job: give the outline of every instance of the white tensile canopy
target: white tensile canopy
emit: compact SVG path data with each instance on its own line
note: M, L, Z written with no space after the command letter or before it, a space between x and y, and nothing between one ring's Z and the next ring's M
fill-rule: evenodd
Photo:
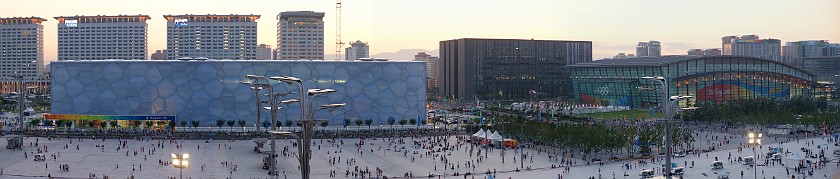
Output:
M488 139L490 140L499 141L505 140L504 139L499 133L498 135L498 131L494 132Z
M473 134L474 137L478 137L483 138L485 137L486 133L483 129L480 129L477 133Z

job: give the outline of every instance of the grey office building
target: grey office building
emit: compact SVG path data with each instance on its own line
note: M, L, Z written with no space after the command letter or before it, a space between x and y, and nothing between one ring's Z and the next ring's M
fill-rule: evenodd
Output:
M637 44L636 51L636 56L639 57L656 57L661 56L661 47L660 42L656 41L650 41L648 42L640 42Z
M840 90L837 89L840 88L840 56L834 56L832 57L806 57L802 58L803 64L803 69L806 69L811 72L815 75L815 79L820 86L816 86L821 88L815 89L816 97L822 97L831 100L837 100L840 95Z
M147 59L148 30L146 20L152 19L147 15L128 15L106 16L97 15L99 16L66 16L54 17L58 22L58 60L90 60L123 59L129 60L136 59Z
M322 12L304 11L288 11L277 14L277 44L274 57L279 60L298 60L302 59L311 60L324 60L324 23L323 18L326 14Z
M19 92L20 80L22 80L15 77L22 77L23 81L28 83L28 87L36 87L35 91L41 93L47 91L49 83L44 80L42 75L44 62L43 27L41 23L48 20L38 17L13 17L11 18L0 18L0 93Z
M529 40L507 39L487 39L466 38L443 41L440 42L440 58L437 63L439 84L438 88L443 96L447 98L482 99L528 99L531 90L541 97L551 98L564 97L570 97L571 85L568 72L564 66L577 63L592 61L592 41Z
M163 15L167 22L167 59L175 59L187 57L193 58L202 57L213 59L252 60L257 58L257 24L256 20L260 18L260 15Z
M742 36L740 40L734 40L732 44L733 55L745 56L766 59L774 61L782 62L781 57L781 41L777 39L755 39L751 36ZM749 37L751 38L744 38Z
M803 67L804 63L803 58L814 57L823 57L838 56L837 51L837 47L839 44L832 44L825 40L812 40L808 41L804 41L788 42L783 47L783 56L784 62L798 67Z

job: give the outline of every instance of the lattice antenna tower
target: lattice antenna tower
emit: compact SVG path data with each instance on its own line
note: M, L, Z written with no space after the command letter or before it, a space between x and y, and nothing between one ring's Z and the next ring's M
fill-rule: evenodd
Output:
M335 5L336 11L336 40L335 49L336 55L335 59L340 62L342 58L342 48L344 44L341 39L341 0L336 0L336 7Z

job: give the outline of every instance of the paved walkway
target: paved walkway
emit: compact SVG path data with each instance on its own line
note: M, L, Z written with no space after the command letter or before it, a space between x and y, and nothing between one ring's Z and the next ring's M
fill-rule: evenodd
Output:
M190 154L191 168L182 170L185 178L266 178L267 170L261 169L261 155L252 151L254 144L250 141L214 141L207 143L202 140L176 141L182 146L179 150L173 141L148 141L128 140L125 148L117 149L119 141L114 139L103 140L71 139L48 140L44 138L26 138L24 151L0 150L0 166L4 173L0 178L33 178L23 176L55 176L77 178L86 178L94 173L97 177L124 178L133 175L137 178L155 178L178 177L178 170L170 166L160 165L159 161L168 162L170 153L182 152ZM365 140L364 145L356 145L361 139L346 139L332 143L327 140L315 139L313 147L312 170L313 178L328 178L333 170L338 178L352 178L357 168L374 172L370 175L375 177L378 166L388 178L401 177L407 172L418 178L426 178L428 174L439 175L446 174L445 178L465 178L462 176L450 176L456 172L463 174L467 172L480 173L466 178L485 178L484 172L496 170L496 178L558 178L558 174L574 179L600 175L604 178L622 178L638 178L639 170L659 167L648 160L649 164L641 165L628 161L635 168L624 169L625 162L616 162L603 165L586 165L578 159L568 173L559 168L550 168L560 162L550 161L547 153L528 149L523 150L530 156L523 166L535 169L530 171L520 168L521 158L515 157L518 150L507 150L502 164L502 150L494 149L488 155L481 151L480 157L476 156L480 149L461 142L454 137L444 138L427 137L422 139L403 138L404 145L397 140ZM728 158L730 152L733 157L752 155L752 150L746 149L742 152L732 149L678 158L673 161L681 166L687 163L685 178L714 178L716 173L729 172L733 178L739 178L742 170L745 178L753 178L754 170L735 162L730 164ZM281 154L278 163L282 178L300 178L292 140L281 140L278 144L278 151L288 148L288 156ZM817 150L816 146L827 147L826 153L832 157L831 152L838 147L828 144L825 139L812 138L808 140L795 141L780 145L791 152L786 158L796 153L802 154L801 148ZM758 178L790 178L794 174L798 179L802 176L780 165L759 166ZM838 166L833 163L814 171L813 178L826 178L838 171ZM726 164L724 170L711 170L708 165L716 158ZM47 149L45 161L33 161L33 155L39 150ZM447 141L452 151L436 152L444 147ZM61 171L58 165L69 164L70 171ZM778 143L763 147L777 147ZM0 146L5 146L5 141L0 141ZM805 144L814 141L814 146ZM432 148L416 149L423 146ZM33 146L37 139L38 147ZM512 171L519 168L521 172ZM348 170L351 174L345 177Z

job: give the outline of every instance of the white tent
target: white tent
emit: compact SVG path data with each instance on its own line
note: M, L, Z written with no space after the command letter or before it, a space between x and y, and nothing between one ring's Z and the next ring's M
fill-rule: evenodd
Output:
M486 132L482 129L481 129L476 133L472 135L475 137L484 138L486 134Z
M497 141L501 141L505 139L499 134L498 135L498 131L495 132L487 138L490 140Z

